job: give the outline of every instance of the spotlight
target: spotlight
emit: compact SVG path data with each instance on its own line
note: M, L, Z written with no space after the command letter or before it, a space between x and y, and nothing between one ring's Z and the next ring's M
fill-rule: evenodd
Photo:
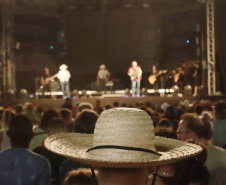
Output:
M7 98L12 99L14 98L15 94L15 93L13 89L9 89L7 92Z
M173 95L176 96L178 95L180 89L179 88L177 85L175 85L171 88L173 91Z
M125 91L125 98L128 98L130 95L130 89L126 88Z
M21 89L19 93L19 98L24 99L26 99L28 97L28 93L26 89Z
M191 85L188 85L184 87L184 95L192 95L192 91L193 89Z
M87 91L84 89L81 91L81 96L84 97L88 97Z
M147 90L146 88L142 88L141 91L141 96L144 97L148 95Z
M198 88L198 90L197 95L200 96L204 96L205 95L204 86L202 85L201 84Z
M72 92L72 96L74 100L76 98L79 97L79 91L76 89L75 88Z

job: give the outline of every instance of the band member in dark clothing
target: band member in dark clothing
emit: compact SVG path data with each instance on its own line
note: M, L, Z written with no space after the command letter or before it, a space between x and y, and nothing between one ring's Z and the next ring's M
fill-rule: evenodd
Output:
M193 73L194 81L194 91L193 96L197 96L198 90L198 86L200 86L201 82L201 69L199 65L200 64L195 64L195 69L196 67L194 74Z
M45 67L47 68L44 68L44 73L42 77L41 78L41 82L43 93L44 98L45 96L45 92L49 92L51 96L51 91L50 80L51 74L50 76L49 68Z
M181 65L179 65L176 70L176 72L174 76L174 80L175 84L179 87L180 91L181 92L183 93L185 82L185 78L184 71Z
M149 83L153 86L151 87L155 90L155 94L156 93L160 86L160 82L159 77L160 73L157 69L156 65L153 65L152 68L152 73L149 77L148 79Z

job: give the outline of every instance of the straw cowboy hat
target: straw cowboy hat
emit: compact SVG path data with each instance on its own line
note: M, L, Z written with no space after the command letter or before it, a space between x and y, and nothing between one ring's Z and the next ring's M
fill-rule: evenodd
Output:
M67 69L69 67L67 65L63 64L58 68L63 69Z
M101 65L100 65L99 69L100 67L100 69L105 68L107 67L103 64Z
M154 136L154 130L153 123L149 115L142 110L133 108L117 108L111 109L102 112L97 121L94 134L64 133L48 136L44 143L45 147L51 151L64 156L81 163L105 167L115 167L119 168L121 167L125 168L146 167L162 165L178 161L194 155L202 151L201 147L197 145L177 140Z

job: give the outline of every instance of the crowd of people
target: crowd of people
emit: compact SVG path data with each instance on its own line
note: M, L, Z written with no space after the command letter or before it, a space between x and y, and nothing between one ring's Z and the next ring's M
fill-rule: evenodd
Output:
M191 103L187 100L174 104L164 103L160 105L155 105L148 102L138 102L134 105L127 105L121 102L115 102L102 107L100 99L93 105L87 102L74 102L68 97L59 110L51 108L39 107L30 102L6 107L0 107L0 184L5 185L33 184L38 185L104 185L108 184L139 185L163 185L226 185L226 114L226 101L213 102L204 100Z

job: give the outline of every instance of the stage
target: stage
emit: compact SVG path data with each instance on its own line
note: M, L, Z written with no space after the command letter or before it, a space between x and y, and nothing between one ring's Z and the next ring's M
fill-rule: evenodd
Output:
M159 94L161 93L155 94L153 93L144 95L144 94L140 97L135 97L133 98L125 93L125 91L120 92L122 93L117 92L111 93L110 91L105 94L106 93L100 93L96 92L91 94L86 93L86 94L76 96L72 96L72 100L74 104L77 102L88 102L95 106L96 101L99 100L101 101L101 106L103 107L107 105L112 105L115 101L119 102L119 105L125 104L127 106L134 106L138 103L144 103L149 102L153 105L161 105L161 104L166 102L170 104L177 104L184 101L184 100L188 100L192 103L202 100L209 100L213 102L224 100L226 99L226 96L200 96L194 97L191 95L184 95L178 94L176 95L172 93L166 94ZM65 101L62 97L62 95L53 95L51 96L46 96L45 98L40 96L32 96L32 98L20 97L22 98L13 98L13 97L0 100L0 106L4 106L5 107L10 106L14 106L18 104L22 104L26 102L31 102L35 104L36 106L41 107L52 108L59 109L64 102Z

